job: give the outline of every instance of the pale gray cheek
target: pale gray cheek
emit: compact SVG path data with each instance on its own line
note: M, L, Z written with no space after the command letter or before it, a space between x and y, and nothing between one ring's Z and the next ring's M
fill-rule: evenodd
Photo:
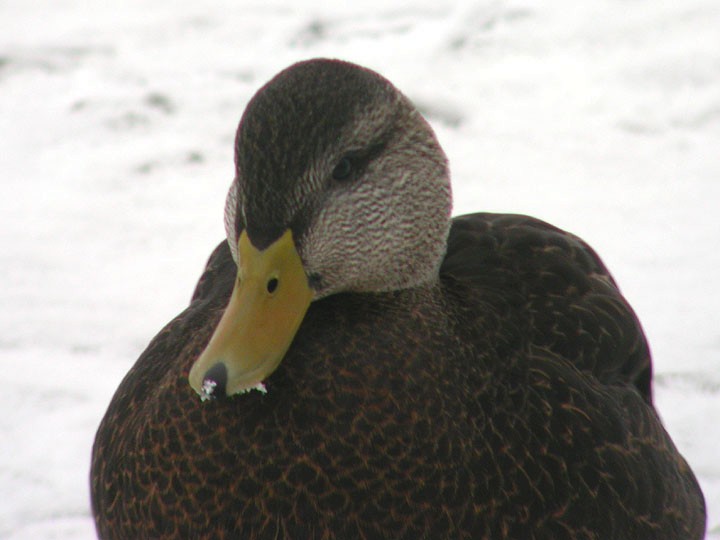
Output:
M386 163L385 172L378 170L354 191L336 194L318 210L301 243L302 257L311 280L319 297L343 291L381 291L407 287L431 280L436 275L444 252L449 223L450 204L447 177L443 169L406 172L393 178L390 171L392 163ZM436 179L435 183L419 182L426 177Z
M238 187L237 182L235 179L231 185L226 198L224 213L224 225L226 233L226 237L234 260L237 264L237 237L235 229L236 217L238 198Z
M301 255L312 284L315 280L316 290L321 297L348 289L350 285L357 280L366 266L364 262L363 247L365 232L357 227L362 223L353 210L342 206L330 206L320 211L302 239Z
M402 235L397 236L396 232L409 228L399 220L399 216L382 201L364 199L324 209L319 215L309 230L303 242L304 259L308 273L320 278L321 287L319 291L323 296L342 291L358 291L381 290L395 285L399 262L397 253L402 247L395 244L403 241Z

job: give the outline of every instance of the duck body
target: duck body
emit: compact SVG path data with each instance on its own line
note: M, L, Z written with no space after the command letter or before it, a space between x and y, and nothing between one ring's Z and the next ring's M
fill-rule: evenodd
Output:
M186 380L190 364L205 344L230 295L236 267L224 242L213 254L190 307L158 335L119 388L98 433L93 462L93 507L101 538L508 538L587 539L702 538L704 527L703 501L696 480L660 423L649 401L649 355L636 319L595 254L575 238L528 217L479 214L456 219L440 282L430 287L375 295L339 294L313 304L286 359L267 383L267 395L257 392L205 404L196 399ZM599 339L600 328L610 328L610 333Z
M473 214L452 219L434 274L401 286L335 290L315 296L279 365L264 380L265 390L200 401L210 375L191 387L188 383L225 321L246 265L242 236L251 212L244 209L231 214L228 238L213 251L188 308L159 333L121 383L97 432L91 474L92 509L100 538L143 538L344 539L359 538L586 539L590 540L701 539L705 528L705 504L695 477L665 431L652 404L650 355L640 324L597 255L579 239L533 218L511 215ZM314 290L333 289L335 268L315 237L326 224L303 209L301 225L293 225L293 238ZM284 225L253 232L263 250L279 236ZM228 204L241 208L251 191L242 179ZM326 210L330 195L307 197ZM357 69L322 63L320 69ZM362 168L371 176L374 160Z

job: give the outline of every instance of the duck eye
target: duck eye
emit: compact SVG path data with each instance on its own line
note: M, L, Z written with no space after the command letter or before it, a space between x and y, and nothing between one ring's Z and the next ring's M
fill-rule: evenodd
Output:
M266 286L267 290L270 294L274 293L278 286L279 282L277 278L273 277L268 281Z
M336 180L346 180L352 175L353 171L353 164L349 158L343 157L338 163L335 167L332 173L332 178Z

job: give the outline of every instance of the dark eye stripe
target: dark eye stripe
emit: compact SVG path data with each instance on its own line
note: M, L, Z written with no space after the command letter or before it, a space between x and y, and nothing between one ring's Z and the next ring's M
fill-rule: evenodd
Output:
M342 157L333 170L332 174L332 178L338 181L342 181L357 178L368 164L370 162L381 154L385 148L385 143L378 143L363 150L351 152Z

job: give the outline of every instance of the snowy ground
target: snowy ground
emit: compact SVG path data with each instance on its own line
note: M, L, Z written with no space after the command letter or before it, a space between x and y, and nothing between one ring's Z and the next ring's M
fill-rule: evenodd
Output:
M474 1L426 0L398 4L377 0L350 3L276 0L189 2L169 0L86 3L78 0L7 0L0 4L0 359L5 387L0 402L0 538L86 539L95 536L89 512L87 476L92 437L115 388L152 336L185 305L207 256L223 234L221 211L232 173L232 142L236 123L250 95L275 72L296 60L318 56L338 57L364 64L385 74L419 104L436 129L453 165L456 213L483 210L533 214L583 236L601 253L643 321L655 354L657 404L671 434L698 474L708 501L711 536L720 539L720 327L716 318L720 299L720 8L717 0Z

